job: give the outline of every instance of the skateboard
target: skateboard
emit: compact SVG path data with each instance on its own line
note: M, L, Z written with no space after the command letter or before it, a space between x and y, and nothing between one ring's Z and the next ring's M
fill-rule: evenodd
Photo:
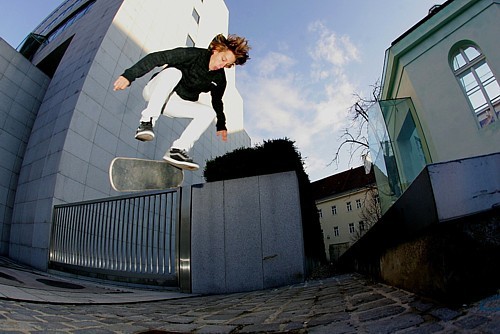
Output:
M140 191L159 190L178 187L183 182L184 174L182 169L176 167L165 161L152 160L136 158L118 157L113 159L110 165L109 172L110 183L115 190L121 192L131 192Z

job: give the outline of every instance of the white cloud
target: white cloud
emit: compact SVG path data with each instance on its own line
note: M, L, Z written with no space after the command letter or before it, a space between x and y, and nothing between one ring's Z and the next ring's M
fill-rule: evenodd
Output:
M296 61L287 55L281 53L275 52L269 52L265 57L257 60L257 67L259 71L259 77L269 77L275 75L278 71L278 74L286 71L294 65L296 64Z
M267 140L287 137L294 141L306 162L307 171L312 179L325 177L335 171L325 171L327 164L333 159L336 149L340 143L340 136L348 122L347 111L354 102L354 94L357 89L345 74L345 67L348 63L358 60L358 52L347 36L338 37L334 32L330 31L320 21L310 25L309 33L315 38L306 59L300 59L298 53L281 53L274 51L255 61L250 70L245 69L238 72L239 89L244 98L245 112L245 127L255 143Z
M343 66L353 60L359 60L359 54L358 50L353 43L351 43L349 36L337 36L336 32L330 31L321 21L317 21L309 25L309 32L318 35L317 41L313 48L309 51L312 58L319 62L325 61L335 66Z

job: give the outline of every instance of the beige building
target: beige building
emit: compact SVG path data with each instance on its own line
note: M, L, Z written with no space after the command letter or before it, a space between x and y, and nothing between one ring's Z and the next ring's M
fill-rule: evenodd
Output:
M338 258L376 222L380 215L377 192L375 188L375 180L373 170L368 174L365 173L365 168L363 166L330 176L312 183L313 191L318 212L324 240L326 256L328 261L335 262Z

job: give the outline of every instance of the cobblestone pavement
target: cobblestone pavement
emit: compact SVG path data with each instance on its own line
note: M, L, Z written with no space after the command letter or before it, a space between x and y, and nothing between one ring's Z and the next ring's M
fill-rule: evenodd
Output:
M301 333L500 333L500 295L492 296L472 305L464 305L458 308L452 308L422 299L411 293L386 285L372 282L357 274L343 274L325 279L270 290L224 295L202 296L160 301L120 304L59 304L24 302L6 299L0 300L0 333L139 333L143 332L168 333L274 333L278 332Z

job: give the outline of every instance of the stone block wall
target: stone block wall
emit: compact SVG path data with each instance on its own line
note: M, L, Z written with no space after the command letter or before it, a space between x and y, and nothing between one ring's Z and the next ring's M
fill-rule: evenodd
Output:
M265 289L305 281L305 259L298 182L294 172L282 173L209 183L193 186L192 192L191 261L192 293L227 293Z
M0 254L8 255L12 216L20 170L33 125L50 79L0 37L0 165ZM32 169L32 174L42 173L41 167Z

